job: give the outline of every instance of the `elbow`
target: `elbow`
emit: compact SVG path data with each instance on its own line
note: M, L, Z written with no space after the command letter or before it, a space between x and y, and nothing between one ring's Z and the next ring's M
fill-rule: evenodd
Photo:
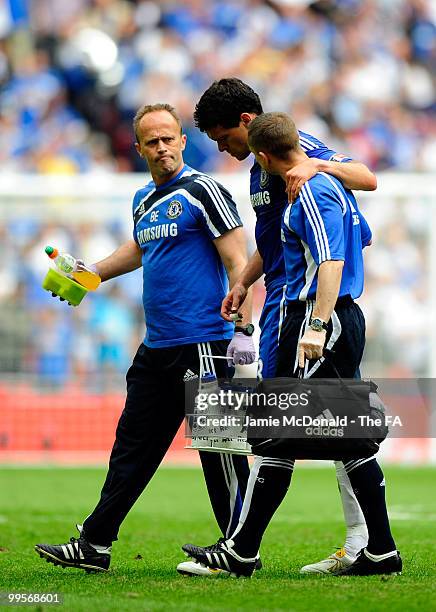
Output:
M226 270L228 276L235 275L239 276L241 274L247 263L247 259L241 253L240 256L236 258L234 257L223 261L224 266Z
M377 188L377 178L375 174L371 172L368 173L367 185L366 190L369 191L375 191Z
M344 186L350 189L355 189L365 191L375 191L377 188L377 177L367 166L360 162L357 162L359 169L359 174L354 176L354 177L348 181L351 185L344 182Z

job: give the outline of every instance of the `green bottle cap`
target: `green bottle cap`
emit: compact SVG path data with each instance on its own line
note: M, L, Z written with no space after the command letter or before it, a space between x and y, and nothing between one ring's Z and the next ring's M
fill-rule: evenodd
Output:
M52 246L47 246L45 249L45 253L50 256L53 253L54 249Z

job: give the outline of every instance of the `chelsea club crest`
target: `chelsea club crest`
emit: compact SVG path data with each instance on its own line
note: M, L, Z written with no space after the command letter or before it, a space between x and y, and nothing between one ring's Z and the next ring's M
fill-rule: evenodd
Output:
M166 215L169 219L174 219L180 216L183 210L182 203L176 200L173 200L169 205L167 210Z
M260 186L261 188L265 188L268 183L269 178L269 174L263 169L262 168L260 175Z

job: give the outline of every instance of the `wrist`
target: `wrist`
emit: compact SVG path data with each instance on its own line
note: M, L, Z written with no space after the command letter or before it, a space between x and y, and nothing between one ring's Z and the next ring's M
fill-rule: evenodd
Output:
M233 287L234 290L235 288L245 293L247 292L250 286L249 282L241 278L235 282L235 284Z
M328 328L327 326L327 322L322 319L323 318L317 317L311 317L309 324L309 328L312 330L316 332L326 332Z
M248 323L244 325L239 324L235 326L235 335L236 333L240 333L245 336L249 336L250 337L253 335L255 328L253 324L252 323Z
M329 323L328 322L330 318L324 314L317 314L315 310L315 308L310 317L310 320L317 319L319 319L325 323Z
M331 162L327 160L325 160L318 158L312 158L315 162L316 169L320 172L327 172L330 168L331 170Z

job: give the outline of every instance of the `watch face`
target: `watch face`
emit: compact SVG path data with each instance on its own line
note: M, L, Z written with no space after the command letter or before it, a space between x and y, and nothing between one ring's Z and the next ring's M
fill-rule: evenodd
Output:
M246 326L245 331L246 335L250 335L249 336L253 335L255 329L253 324L251 323Z
M251 323L248 324L244 326L236 326L234 331L242 333L247 336L252 336L254 332L255 328L255 326Z
M323 330L324 329L323 324L323 322L319 319L313 319L310 323L310 328L314 330L319 332Z

